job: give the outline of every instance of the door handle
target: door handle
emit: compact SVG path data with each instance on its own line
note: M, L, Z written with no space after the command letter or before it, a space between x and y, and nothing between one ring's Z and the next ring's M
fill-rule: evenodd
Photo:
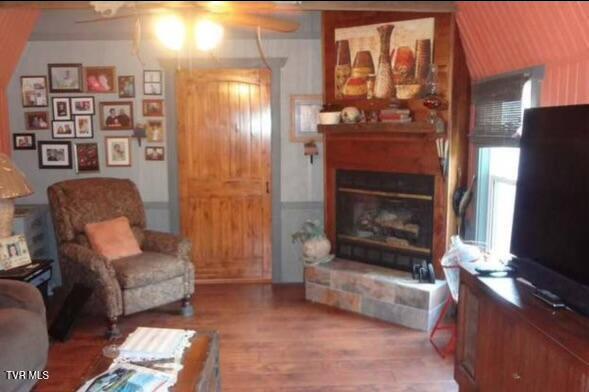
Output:
M270 194L269 181L266 181L265 186L266 184L266 193L269 194Z

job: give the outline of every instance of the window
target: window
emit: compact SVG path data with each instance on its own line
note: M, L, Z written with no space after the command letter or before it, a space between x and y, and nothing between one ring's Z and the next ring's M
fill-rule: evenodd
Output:
M539 80L525 73L502 79L495 79L488 85L481 84L475 88L475 109L475 130L473 136L473 143L477 144L478 176L476 196L476 216L474 239L485 244L489 250L501 257L509 256L519 159L518 141L522 131L523 115L525 109L535 106L538 102ZM481 111L485 118L480 120ZM520 92L515 95L516 87Z

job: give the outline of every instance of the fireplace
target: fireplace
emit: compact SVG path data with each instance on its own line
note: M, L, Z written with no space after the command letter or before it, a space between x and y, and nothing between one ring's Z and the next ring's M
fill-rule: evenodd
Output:
M433 176L427 175L348 170L336 170L336 215L335 219L336 233L336 256L343 258L400 270L411 271L413 264L432 263L433 231L433 206L435 182Z

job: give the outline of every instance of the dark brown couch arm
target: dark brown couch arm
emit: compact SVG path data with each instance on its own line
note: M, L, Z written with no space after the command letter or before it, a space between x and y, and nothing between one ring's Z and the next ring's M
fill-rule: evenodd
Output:
M88 248L74 243L65 243L60 246L60 256L62 260L62 267L68 278L72 280L71 283L79 283L99 291L96 293L106 306L107 317L115 317L121 315L123 311L122 296L121 289L116 277L114 269L110 264L107 259Z
M191 262L191 257L192 245L191 241L182 237L173 234L149 230L145 230L144 235L143 250L157 252L167 254L188 262Z
M6 280L0 280L0 309L13 308L28 310L40 315L43 320L45 320L45 306L41 294L37 288L30 284L18 281Z

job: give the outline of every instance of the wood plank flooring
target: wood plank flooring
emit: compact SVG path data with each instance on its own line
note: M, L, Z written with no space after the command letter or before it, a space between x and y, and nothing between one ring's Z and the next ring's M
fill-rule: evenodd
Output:
M457 386L453 380L453 358L441 359L430 344L426 334L324 306L305 302L303 285L200 285L194 300L196 316L188 320L177 314L178 305L171 305L123 318L120 325L124 337L138 326L152 326L218 330L221 337L221 367L223 391L424 391L457 391ZM50 349L48 368L50 378L37 386L34 391L74 391L108 342L100 337L105 328L101 319L84 318L77 325L69 341L65 343L53 343Z

